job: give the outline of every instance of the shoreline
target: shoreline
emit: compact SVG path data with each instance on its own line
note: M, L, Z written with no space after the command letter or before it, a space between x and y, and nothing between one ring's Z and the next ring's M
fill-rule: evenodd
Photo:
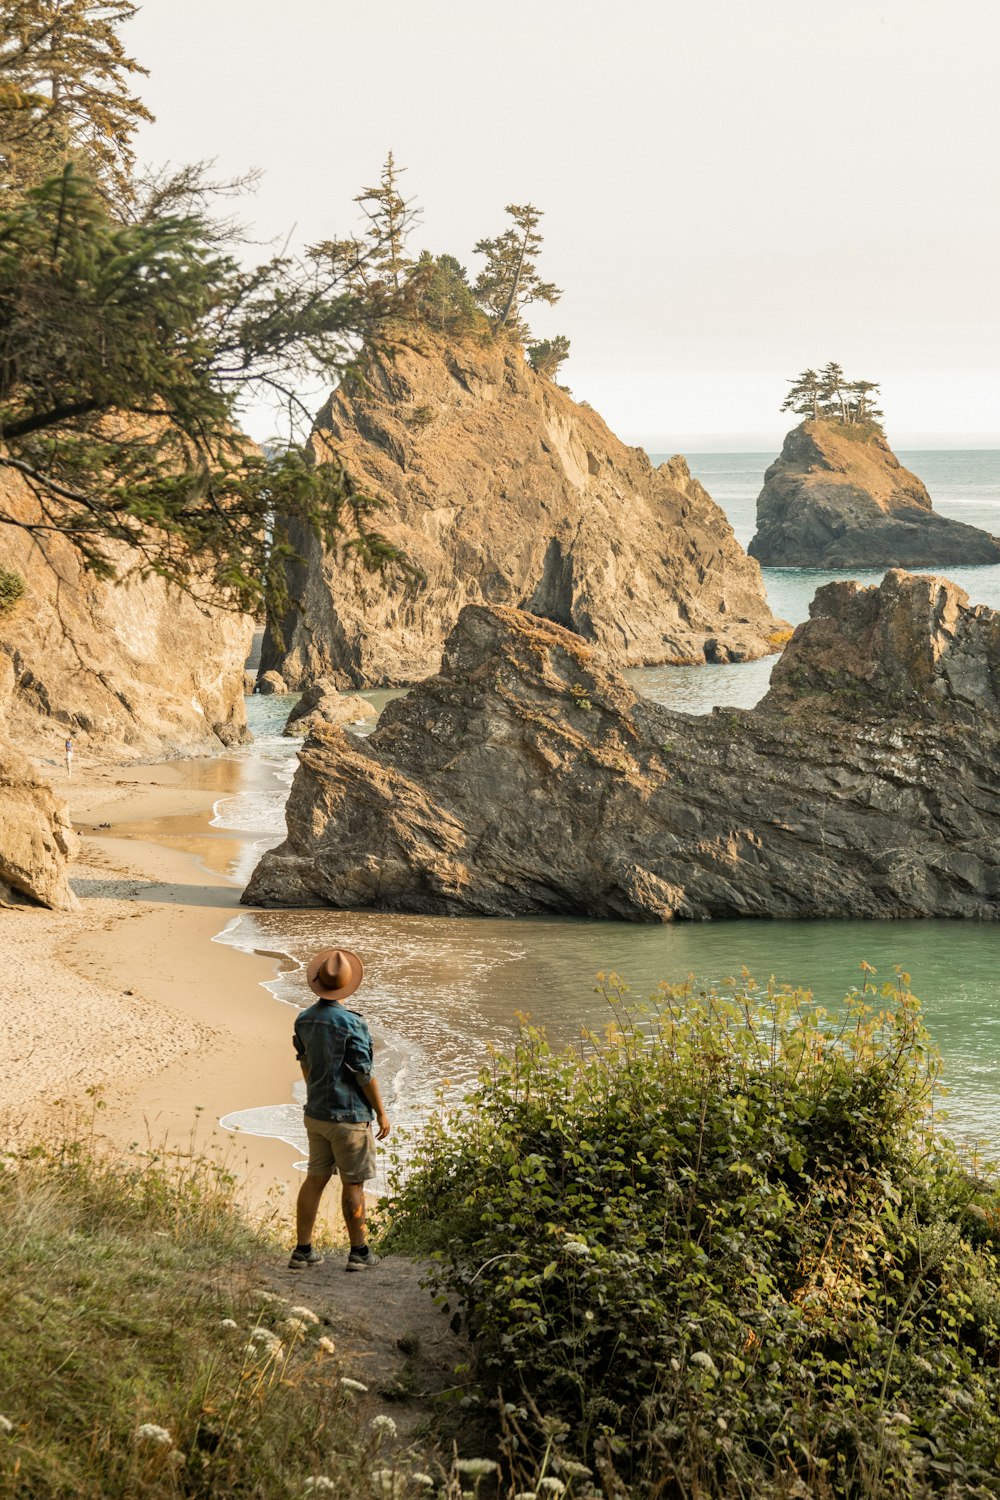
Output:
M298 1074L291 1042L292 1017L263 985L278 972L281 961L214 940L240 912L241 884L223 872L245 840L210 825L218 797L239 791L244 768L222 755L143 765L81 765L70 782L53 778L56 790L66 797L82 846L70 875L81 905L72 913L23 906L0 913L9 962L0 1014L12 1043L12 1084L6 1100L4 1135L10 1143L51 1134L60 1119L94 1117L94 1132L116 1148L197 1149L221 1158L240 1181L248 1205L256 1212L290 1214L288 1198L302 1180L296 1165L302 1154L283 1140L225 1130L219 1119L275 1101L291 1104ZM58 1008L56 1024L47 1008L47 999Z

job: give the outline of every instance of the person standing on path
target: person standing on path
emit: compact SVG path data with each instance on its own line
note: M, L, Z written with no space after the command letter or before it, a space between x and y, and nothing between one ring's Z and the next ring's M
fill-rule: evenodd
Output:
M64 748L67 777L69 779L71 776L74 751L74 745L72 737L66 737Z
M339 1173L342 1181L342 1210L351 1246L345 1270L358 1271L372 1267L377 1259L366 1243L365 1181L375 1177L375 1140L371 1121L375 1117L379 1141L388 1137L391 1127L374 1074L372 1041L366 1021L356 1012L346 1009L343 1003L360 985L364 973L361 958L346 949L332 948L319 952L307 966L307 980L318 1002L299 1013L294 1024L293 1042L307 1088L304 1118L309 1148L308 1172L298 1194L296 1210L297 1243L289 1261L289 1269L298 1270L321 1264L324 1258L313 1249L312 1238L322 1194L332 1175Z

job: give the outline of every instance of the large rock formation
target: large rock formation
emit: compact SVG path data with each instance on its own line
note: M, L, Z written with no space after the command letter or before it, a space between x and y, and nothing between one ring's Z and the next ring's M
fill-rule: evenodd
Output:
M77 904L68 881L68 865L79 843L71 826L67 807L28 759L6 739L0 740L0 904L23 898L50 907L68 910Z
M201 607L156 579L113 584L84 573L66 541L49 538L42 547L14 525L0 525L0 567L24 579L24 598L0 615L0 701L7 732L31 754L56 754L65 735L71 733L84 753L118 759L205 751L246 738L243 669L252 634L249 618ZM32 516L34 503L26 486L13 473L0 471L0 513L24 520Z
M939 567L1000 562L1000 540L983 531L935 513L923 482L901 465L878 428L860 428L820 419L804 421L787 435L780 457L769 467L757 504L757 529L748 551L765 566L819 568Z
M323 726L306 744L287 808L288 838L258 864L244 900L265 905L314 904L442 913L560 912L612 918L1000 916L1000 613L969 606L966 594L945 580L890 572L878 589L837 582L821 590L775 669L767 698L753 711L718 710L704 717L679 714L639 697L572 633L514 610L468 607L447 644L440 673L388 705L367 742Z
M447 342L415 327L410 342L398 345L390 361L369 360L365 386L341 388L320 414L312 442L317 458L337 453L360 489L385 505L375 524L422 569L427 582L413 590L334 562L309 535L292 537L307 562L290 580L297 606L283 623L281 648L270 631L264 645L262 668L277 668L293 691L329 674L342 687L410 684L436 670L444 640L466 603L482 602L519 607L563 625L601 648L617 667L678 661L747 659L773 652L779 626L767 608L758 566L745 557L724 515L678 457L655 471L643 451L621 444L596 413L532 370L517 345L486 341Z

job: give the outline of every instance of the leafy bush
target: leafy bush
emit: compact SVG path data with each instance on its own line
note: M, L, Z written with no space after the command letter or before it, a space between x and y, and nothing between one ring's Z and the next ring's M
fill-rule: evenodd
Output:
M869 971L835 1024L804 992L758 990L747 976L721 993L664 987L647 1010L631 1010L612 975L613 1022L606 1033L558 1054L526 1023L511 1056L497 1058L460 1109L441 1107L420 1140L413 1172L394 1184L388 1243L431 1252L438 1291L462 1298L473 1333L484 1390L500 1387L513 1474L557 1448L553 1464L596 1466L607 1494L622 1480L642 1495L866 1496L998 1493L1000 1314L998 1200L933 1128L939 1068L904 973L878 997Z
M10 612L18 604L25 594L25 581L21 575L13 571L0 567L0 616Z

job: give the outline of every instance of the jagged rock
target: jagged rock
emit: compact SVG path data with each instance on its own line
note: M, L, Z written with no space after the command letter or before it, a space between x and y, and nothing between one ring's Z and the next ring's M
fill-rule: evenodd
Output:
M0 740L0 903L24 898L55 909L73 909L78 904L68 882L68 865L78 846L66 805L26 756L6 739Z
M764 565L815 568L939 567L1000 562L1000 540L981 530L936 514L923 482L900 464L878 429L856 429L822 419L804 421L787 435L780 457L769 467L757 505L757 529L748 551Z
M261 673L257 679L257 692L263 695L284 695L288 693L289 689L282 675L274 670L268 670Z
M279 669L293 690L329 674L339 687L408 685L436 670L445 637L468 602L520 607L563 625L603 650L618 667L683 661L750 659L773 651L781 625L768 610L758 567L742 552L723 513L678 457L655 471L644 452L620 443L596 413L529 368L520 348L504 341L445 341L416 328L388 361L369 360L364 388L354 384L335 393L318 417L311 445L318 460L338 454L360 490L384 504L375 525L423 570L426 582L416 590L323 555L311 534L291 536L306 565L292 570L290 593L296 603L282 625L283 648L269 629L263 646L263 666Z
M307 736L317 724L322 723L344 726L377 718L378 712L370 702L359 695L340 693L330 679L324 678L308 687L291 710L283 732L287 736Z
M255 693L257 685L257 672L249 670L244 670L243 680L244 696L250 696Z
M31 752L61 755L62 740L70 733L87 755L120 760L204 751L246 739L243 669L252 634L252 620L226 611L208 610L154 578L113 584L83 572L71 547L61 537L33 540L15 525L0 525L0 566L24 579L24 597L0 616L0 706L10 738ZM26 521L38 513L29 489L13 471L0 471L0 514Z
M435 913L504 915L551 912L640 920L723 917L999 917L1000 906L1000 617L945 580L890 572L877 590L843 582L822 588L775 669L769 694L757 709L688 716L641 699L572 633L517 611L466 607L446 646L441 672L389 705L367 741L323 725L305 744L287 808L288 838L258 864L243 900L262 905L324 904Z

